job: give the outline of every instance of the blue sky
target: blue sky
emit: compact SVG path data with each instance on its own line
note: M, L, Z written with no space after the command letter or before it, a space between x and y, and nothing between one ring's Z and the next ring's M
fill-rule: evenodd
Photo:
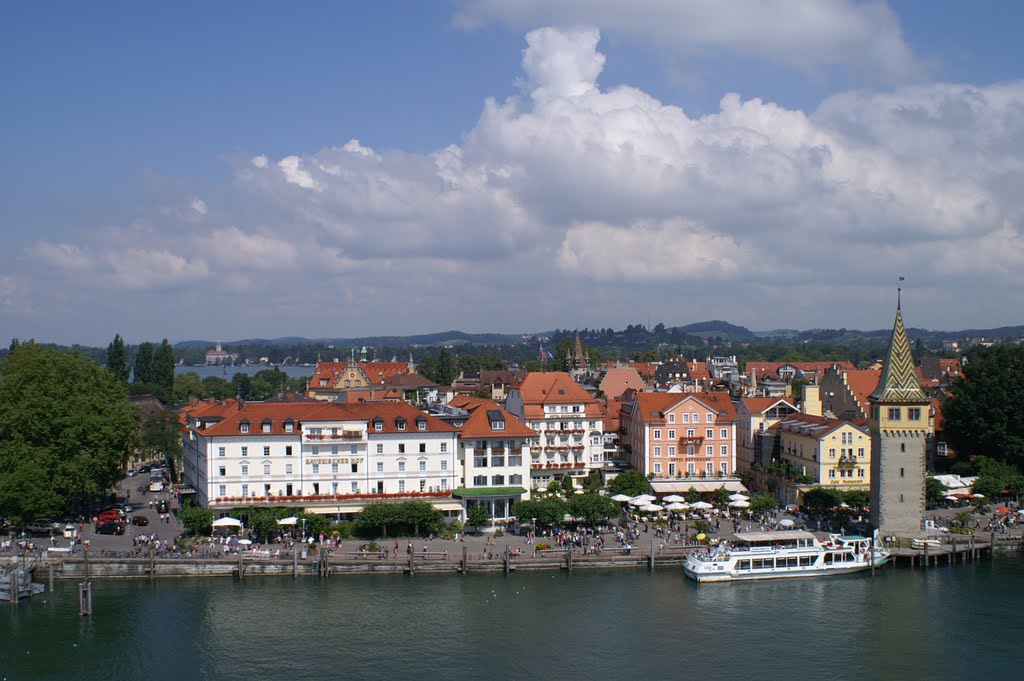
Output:
M509 332L660 321L670 325L720 317L753 328L888 327L896 275L907 276L907 324L945 329L1018 323L1024 268L1020 182L1024 169L1024 112L1019 3L891 2L752 0L716 3L640 0L625 10L613 0L483 0L472 2L316 3L5 3L0 9L0 51L5 97L0 189L5 247L0 254L0 326L12 337L104 345L117 331L129 340L420 333L452 328Z

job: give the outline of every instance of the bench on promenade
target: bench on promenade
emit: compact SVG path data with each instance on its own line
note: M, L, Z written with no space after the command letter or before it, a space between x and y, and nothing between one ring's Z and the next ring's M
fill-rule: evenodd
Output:
M448 560L448 551L436 552L423 552L421 551L414 554L417 558L441 560Z

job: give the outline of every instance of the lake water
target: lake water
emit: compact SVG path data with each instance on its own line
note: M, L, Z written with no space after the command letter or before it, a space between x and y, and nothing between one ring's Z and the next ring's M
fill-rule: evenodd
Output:
M214 366L195 366L179 365L175 367L175 374L180 374L192 372L197 374L201 378L215 376L230 380L237 373L252 375L264 370L270 370L276 367L265 365ZM315 366L298 366L286 365L277 367L279 369L290 377L311 377L314 371Z
M290 681L345 679L710 679L913 679L1020 678L1019 655L1024 636L1023 562L1014 554L972 564L924 569L887 568L878 574L724 585L695 585L677 570L552 573L333 577L326 581L284 578L94 582L94 616L78 617L75 583L58 583L58 590L14 606L0 605L0 680L41 680L286 679Z

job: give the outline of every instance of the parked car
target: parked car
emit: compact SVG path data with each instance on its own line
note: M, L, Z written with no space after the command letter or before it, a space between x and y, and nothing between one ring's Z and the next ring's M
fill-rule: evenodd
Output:
M149 524L149 521L147 517L142 515L132 515L131 518L131 524L138 526L145 526Z
M133 503L128 502L126 503L120 504L120 508L125 514L129 514L133 512L136 507Z
M35 534L48 535L56 531L60 531L64 528L61 524L49 519L37 519L25 525L25 529L30 533Z
M157 507L157 512L162 513L169 513L169 508L168 504L166 500L160 500L157 504L156 509Z
M121 522L104 522L102 523L98 523L95 527L95 532L98 534L124 535L125 531L125 525Z
M136 476L136 471L133 469L131 469L127 471L127 477L132 477Z

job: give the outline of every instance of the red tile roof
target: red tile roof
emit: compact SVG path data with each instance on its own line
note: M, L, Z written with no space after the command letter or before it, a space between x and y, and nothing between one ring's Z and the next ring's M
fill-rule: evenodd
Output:
M776 397L749 397L741 399L751 414L760 414L775 406L780 403L784 403L794 409L798 409L793 401L788 398Z
M544 418L544 404L573 404L585 406L585 415L589 417L597 417L602 415L601 402L592 396L566 372L530 372L519 387L524 405L524 417L529 418Z
M632 388L639 390L643 390L645 386L643 379L636 369L631 366L629 367L617 367L609 369L606 373L600 384L599 388L608 397L614 398L622 395L625 390Z
M867 431L866 421L862 419L854 421L848 421L800 413L795 413L770 426L769 430L780 430L804 436L812 437L819 440L843 425L849 424L866 433Z
M465 439L503 438L531 438L537 435L535 431L524 424L516 417L492 401L478 398L470 398L475 401L470 405L466 405L461 407L470 411L470 416L460 429L460 436ZM492 423L498 414L504 422L504 428L500 430L492 429Z
M692 399L696 401L713 411L719 412L716 422L720 423L737 420L737 413L728 393L724 392L682 393L662 393L636 393L636 399L637 407L640 411L641 417L644 422L661 422L664 418L663 414L678 405Z

